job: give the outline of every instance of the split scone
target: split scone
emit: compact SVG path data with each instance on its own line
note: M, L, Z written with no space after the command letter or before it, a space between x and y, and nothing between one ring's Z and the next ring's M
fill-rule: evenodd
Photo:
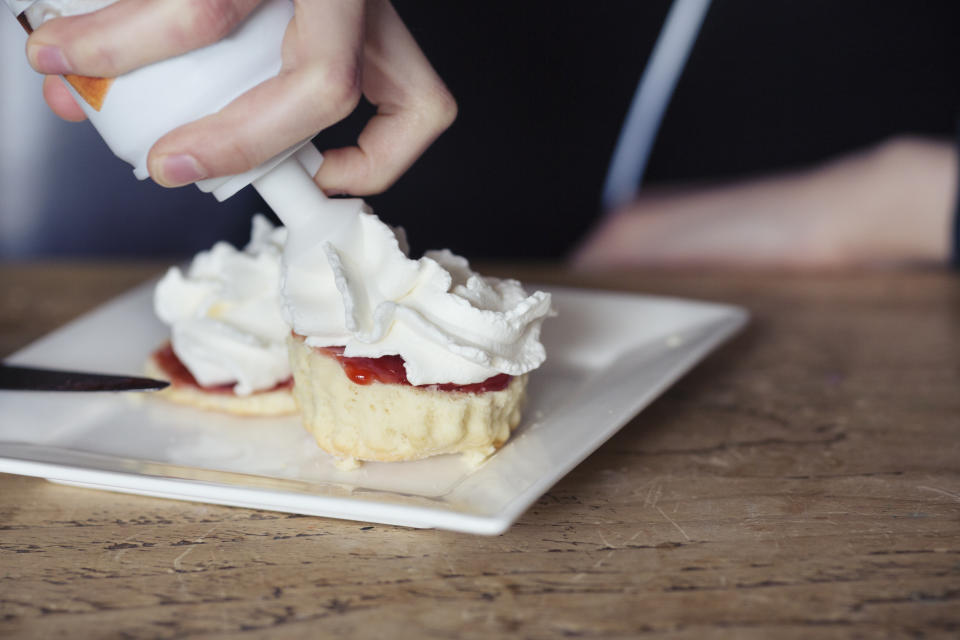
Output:
M477 462L504 444L520 421L528 372L542 365L546 353L539 339L542 320L552 313L550 294L538 291L528 296L518 281L486 278L472 271L466 260L446 250L429 252L419 259L410 259L403 234L380 221L361 200L330 200L330 215L288 220L289 239L284 249L282 291L284 313L293 333L288 339L296 400L306 429L312 433L320 447L342 460L343 467L362 460L381 461L415 460L444 453L460 453Z
M296 413L296 405L291 394L292 380L285 341L290 329L281 315L279 287L281 253L286 232L285 228L274 228L263 216L255 216L250 241L241 252L223 241L196 256L185 274L175 266L158 283L154 293L154 305L157 316L171 327L171 340L152 354L146 366L148 374L172 382L158 395L171 401L199 408L249 416L273 416Z
M437 384L415 387L409 383L404 372L402 359L397 356L375 358L346 358L342 349L309 347L300 336L291 336L288 341L295 383L294 394L305 427L314 437L320 447L341 460L365 460L388 461L414 460L440 454L461 453L473 461L483 460L504 444L520 421L527 377L498 374L481 383L463 385Z

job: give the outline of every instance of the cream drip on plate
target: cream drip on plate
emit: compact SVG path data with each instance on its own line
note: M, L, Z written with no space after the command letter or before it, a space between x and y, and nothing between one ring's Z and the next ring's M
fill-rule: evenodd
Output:
M282 315L279 291L282 248L286 238L286 228L275 228L262 216L254 216L250 243L241 251L222 241L196 256L185 274L177 267L171 268L157 285L154 295L155 312L161 320L171 327L171 344L177 356L202 386L233 384L235 394L244 395L271 388L291 376L285 340L291 330Z
M343 346L345 356L358 357L402 356L408 379L414 385L441 383L471 384L499 374L521 375L540 366L545 359L545 350L539 339L542 321L552 313L550 294L539 291L528 295L518 281L484 277L471 270L466 260L446 250L429 252L419 259L410 259L402 236L378 219L360 199L326 201L324 216L293 218L284 254L283 312L290 325L311 347Z

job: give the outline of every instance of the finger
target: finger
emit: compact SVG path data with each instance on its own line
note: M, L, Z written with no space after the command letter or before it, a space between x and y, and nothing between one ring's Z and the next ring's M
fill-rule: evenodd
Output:
M200 179L244 172L349 115L360 99L359 61L363 35L363 3L350 0L310 0L297 6L297 12L288 29L284 42L284 65L279 75L253 88L216 113L181 127L166 135L155 144L148 159L151 176L163 186L177 186Z
M55 114L65 120L73 122L85 121L86 116L71 94L62 78L55 76L45 76L43 83L43 96L48 105Z
M453 121L456 104L451 100L438 100L435 114L429 114L427 109L417 110L407 110L394 114L378 114L369 121L360 135L356 146L325 150L323 164L313 180L328 194L372 195L383 192L399 179Z
M259 4L260 0L120 0L114 4L88 14L52 19L36 29L28 39L27 54L31 64L38 72L49 74L73 73L99 77L114 77L156 61L172 57L217 41L227 35Z
M359 135L357 146L324 151L325 160L314 179L327 192L368 195L381 192L395 182L455 119L457 110L456 102L432 67L391 5L385 0L371 0L368 4L363 72L363 93L379 110Z

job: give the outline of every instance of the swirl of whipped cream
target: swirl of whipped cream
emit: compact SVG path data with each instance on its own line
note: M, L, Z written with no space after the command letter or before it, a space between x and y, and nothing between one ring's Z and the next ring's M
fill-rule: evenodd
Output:
M372 357L399 355L404 359L407 378L414 385L441 383L471 384L501 373L519 375L537 368L545 359L545 351L539 339L542 320L551 314L551 295L538 291L529 296L518 281L487 278L472 271L467 261L446 250L431 252L416 260L409 258L404 236L379 220L361 200L330 200L328 206L340 209L335 218L344 221L336 230L319 223L292 228L284 253L283 300L285 317L296 333L305 336L308 346L343 346L345 356Z
M262 216L254 216L250 243L241 251L222 241L195 256L185 276L178 267L171 268L157 285L154 294L154 308L159 318L171 327L173 351L202 387L233 384L237 395L247 395L255 391L269 389L289 378L291 374L285 342L290 330L282 315L279 291L281 257L287 229L275 228Z

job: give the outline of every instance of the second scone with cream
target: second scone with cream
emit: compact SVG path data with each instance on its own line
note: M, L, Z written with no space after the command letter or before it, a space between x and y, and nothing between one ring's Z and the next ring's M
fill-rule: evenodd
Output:
M243 415L271 416L295 413L296 407L290 392L291 376L285 340L290 330L281 314L280 292L281 255L286 229L273 227L264 217L258 215L252 220L251 239L242 251L222 241L195 256L186 272L176 267L170 268L154 291L154 308L159 318L171 327L171 340L152 354L147 364L148 374L171 381L171 386L159 393L166 399L199 408Z

